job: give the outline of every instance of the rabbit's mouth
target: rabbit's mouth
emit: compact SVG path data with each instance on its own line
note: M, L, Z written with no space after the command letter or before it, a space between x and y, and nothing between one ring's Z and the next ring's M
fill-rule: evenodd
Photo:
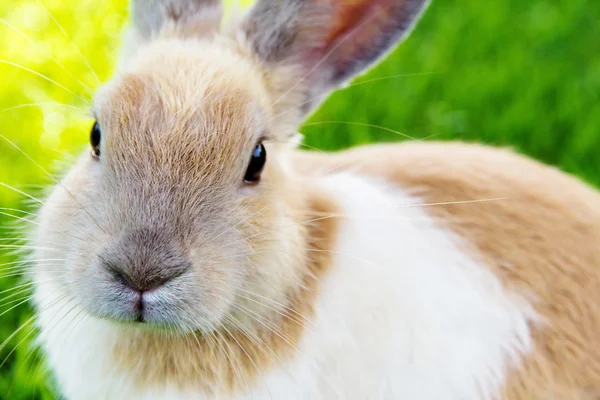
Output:
M233 300L233 296L225 285L219 286L208 272L188 266L182 267L175 273L168 276L158 275L144 275L139 277L125 272L98 266L102 261L96 261L93 265L81 270L68 279L69 290L77 303L88 314L95 318L108 321L112 324L126 328L168 332L172 334L179 334L193 332L208 332L220 324Z

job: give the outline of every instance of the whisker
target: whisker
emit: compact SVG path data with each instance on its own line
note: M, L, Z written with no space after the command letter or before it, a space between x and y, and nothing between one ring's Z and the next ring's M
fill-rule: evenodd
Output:
M44 309L37 312L32 316L17 329L7 338L4 341L0 346L0 353L4 349L7 344L23 329L29 324L33 322L39 315L43 310L46 310L53 306L55 302L67 296L64 294L51 301L51 303L46 307ZM26 302L29 298L25 300Z
M0 182L0 186L1 186L22 195L39 204L44 204L44 202L26 193L7 184L2 182Z
M226 315L228 321L245 336L254 343L255 346L274 364L276 364L276 361L279 362L280 367L284 369L285 372L289 377L296 385L302 391L301 387L290 372L285 368L283 360L278 356L276 352L257 335L245 326L238 320L232 316ZM269 395L272 396L272 395L269 391Z
M269 357L272 362L273 358L266 352L265 348L276 358L280 361L282 360L277 356L275 351L271 349L268 345L248 328L238 320L234 317L229 315L225 315L225 319L231 323L233 327L239 330L258 347L265 356Z
M6 355L4 359L0 364L0 369L2 368L10 356L16 351L18 347L24 343L36 330L34 326L30 331L22 340L17 343L17 345L12 348L10 352Z
M349 84L341 89L346 89L365 84L386 80L397 78L406 77L426 76L427 75L437 74L440 72L424 72L420 73L413 73L399 74L381 77L367 80L359 81ZM301 106L307 105L316 100L318 100L323 96L315 96L306 100L301 103L279 113L270 118L272 119L276 119L281 116L291 112L296 111L298 107L303 107Z
M71 45L79 55L80 57L94 77L98 85L101 85L101 81L97 74L79 48L73 41L69 34L68 34L64 28L58 21L47 7L40 2L40 0L36 0L36 2L40 7L44 8L47 13L53 22L67 39L68 39Z
M381 269L385 269L382 266L377 264L373 262L357 256L351 254L334 251L328 250L309 248L308 247L307 251L312 252L319 252L332 254L352 258L366 263Z
M0 244L0 248L13 249L17 249L44 250L51 251L62 252L62 250L53 248L37 246L21 245L6 245Z
M227 340L226 341L224 337L220 330L216 329L213 332L220 337L221 341L217 340L217 344L220 346L223 351L223 353L229 361L230 364L233 369L234 373L239 381L243 381L247 387L250 392L252 392L251 388L243 373L243 370L239 361L237 357L233 353L233 351ZM229 352L224 349L223 342L229 350ZM231 357L235 357L235 364L232 361ZM239 369L234 368L236 363ZM241 370L242 374L240 375Z
M247 240L261 236L266 234L269 232L264 232L260 233L242 238L229 243L218 248L217 249L217 250L221 250L234 244L247 241Z
M26 321L7 338L6 338L2 344L0 344L0 353L8 343L23 329L28 325L34 321L37 316L37 314L31 317Z
M364 80L357 81L346 86L345 88L353 87L365 84L372 83L380 81L387 80L404 77L427 76L431 75L440 74L440 72L420 72L416 73L410 73L390 75L381 77Z
M319 121L317 122L307 123L303 126L314 126L328 124L341 124L358 126L367 127L378 129L389 132L414 141L422 141L422 139L418 139L411 136L390 128L384 126L366 123L355 122L351 121Z
M324 153L328 153L328 152L324 150L317 147L311 146L304 143L300 143L299 145L300 147L304 147L318 152ZM281 140L280 143L282 143Z
M0 138L4 139L8 143L27 158L45 174L58 185L62 187L69 195L81 208L90 218L98 227L101 230L106 234L107 233L100 225L96 220L70 191L59 181L51 174L45 169L23 150L8 138L1 134L0 133Z
M240 305L232 304L236 308L240 307L240 311L244 312L253 319L261 325L277 336L281 339L296 352L301 355L303 354L292 342L288 335L283 332L277 327L273 329L260 320L264 320L271 323L263 317L244 307ZM323 373L315 364L314 366L315 370L319 373L326 383L332 387L330 382L328 382ZM252 315L257 316L253 317Z
M266 318L255 312L241 305L237 304L232 304L233 307L243 312L264 327L284 341L287 344L291 347L296 350L296 346L292 343L292 339L288 335Z
M38 214L30 212L24 210L16 209L12 208L0 207L0 210L5 211L9 211L16 212L28 215L37 217L38 215Z
M272 398L264 377L262 373L251 356L250 355L237 339L234 335L232 335L225 325L226 324L221 324L222 329L223 328L230 338L232 338L240 349L246 356L248 359L252 364L261 378L263 382L265 389L269 394L271 398Z
M24 304L30 300L33 296L27 296L24 300L20 299L17 301L22 300L19 303L13 306L1 313L0 312L0 317L11 311L16 308ZM12 302L8 303L1 304L0 307L4 307L9 304L10 304L14 303ZM0 349L1 351L1 346Z
M71 90L52 79L38 72L24 66L5 60L0 60L0 64L3 64L11 66L15 68L20 69L35 75L49 82L54 84L82 101L87 104L90 102L88 101Z
M398 206L398 208L424 207L428 207L446 205L472 204L475 203L491 202L507 200L511 198L505 197L499 198L477 199L476 200L454 201L445 202L429 203L418 204L412 205L408 205Z
M29 283L22 284L2 291L0 291L0 295L7 293L9 293L13 291L18 290L22 288L27 288L35 284L37 282L27 282Z
M193 347L193 343L189 339L190 336L193 337L196 342L201 353L201 358L206 359L203 346L201 345L196 333L195 333L193 328L188 324L184 321L182 321L184 328L188 331L192 333L186 336L188 342L188 346Z
M67 259L34 259L30 260L23 260L10 262L2 264L0 264L0 271L5 271L9 269L3 267L17 265L17 267L28 264L34 264L47 262L54 261L64 261Z
M14 277L22 276L26 276L38 270L38 267L45 267L43 271L50 272L55 272L57 273L65 271L63 270L62 265L56 264L38 264L38 265L26 268L18 266L11 268L2 270L5 274L0 275L0 279L4 279ZM58 269L53 269L51 270L46 267L55 267Z
M54 102L43 102L41 103L34 103L22 104L2 109L0 109L0 114L11 111L24 108L37 107L56 107L70 109L79 111L83 112L86 110L83 108L67 104L58 103Z
M41 52L48 57L60 68L78 83L89 93L91 93L91 88L84 83L70 72L69 70L65 68L63 64L59 62L56 58L37 43L30 37L19 29L14 26L7 21L0 17L0 22L4 24L4 25L24 38L37 48Z
M67 232L48 227L30 219L24 217L20 217L12 214L1 211L0 210L0 215L3 215L9 217L14 218L20 221L26 222L40 227L51 231L56 233L65 234L69 236L72 238L83 242L87 242L87 240L85 240L79 237ZM47 242L45 243L49 243L51 242ZM30 214L33 215L35 214Z
M37 387L37 381L39 377L39 369L43 363L43 361L39 356L41 353L38 345L33 345L30 349L26 358L20 364L17 371L17 375L21 375L22 368L29 365L29 361L32 356L34 356L32 363L31 368L24 372L25 375L31 377L36 376L33 391L35 394ZM36 363L36 357L38 360L37 365L38 365L35 371L32 371L33 365L37 364ZM37 327L33 326L31 330L37 330ZM14 385L16 379L12 381Z
M299 325L304 327L303 321L307 322L314 326L316 325L306 317L300 313L296 311L290 307L280 303L274 300L250 291L245 290L239 287L222 282L224 284L229 286L237 290L248 294L268 301L281 308L302 318L302 320L298 320L289 315L278 310L274 308L268 306L254 299L239 294L235 294L239 297L255 303L277 313L282 316L287 318Z
M380 219L388 221L411 222L415 222L419 221L428 222L432 220L430 216L420 216L416 217L412 216L398 215L393 216L384 214L358 214L336 213L322 213L323 216L299 222L300 225L305 225L324 220L335 218L349 218L357 220L376 220ZM416 208L420 206L415 204L410 206L399 206L396 208ZM442 221L451 221L451 218L443 218ZM320 213L314 213L318 215Z
M33 241L27 238L20 238L14 237L16 238L2 238L1 237L0 242L8 243L10 245L17 246L32 245L29 243L33 242ZM59 246L59 247L63 245L63 243L59 243L51 241L44 240L44 244L47 244Z
M270 207L270 203L269 205L263 207L258 210L248 217L229 228L228 228L216 236L211 239L208 243L208 244L212 243L225 234L230 231L238 227L269 207Z
M57 329L60 323L72 312L78 307L77 303L70 299L65 296L60 300L64 300L66 298L67 302L60 308L62 315L58 321L54 321L53 320L54 324L45 329L45 333L49 338L49 333L53 330ZM68 343L68 339L70 334L73 330L75 326L75 322L73 321L78 321L78 316L84 313L83 309L79 309L78 313L76 314L71 323L66 325L63 329L63 333L71 324L71 328L67 334L63 336L63 340L59 348L64 348L65 344ZM51 342L53 343L48 342L47 346L52 347L56 344L58 344L58 339ZM62 312L64 308L70 306L68 305L73 304L67 312ZM56 335L57 338L62 335Z

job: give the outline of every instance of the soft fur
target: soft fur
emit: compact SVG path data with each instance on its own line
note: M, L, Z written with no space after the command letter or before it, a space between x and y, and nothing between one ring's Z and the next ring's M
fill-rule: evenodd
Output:
M296 127L327 93L381 57L408 32L426 5L425 0L260 0L238 26L219 28L220 4L214 0L134 1L133 20L119 74L97 95L94 108L102 133L99 157L85 153L44 204L35 234L36 259L65 259L60 268L37 265L34 276L41 341L63 394L69 399L260 399L404 398L411 399L590 399L600 394L600 358L595 338L600 334L598 260L593 242L600 238L600 195L574 179L509 152L469 145L421 143L369 147L332 155L294 151ZM243 178L255 145L263 140L267 148L267 165L258 184L244 183Z

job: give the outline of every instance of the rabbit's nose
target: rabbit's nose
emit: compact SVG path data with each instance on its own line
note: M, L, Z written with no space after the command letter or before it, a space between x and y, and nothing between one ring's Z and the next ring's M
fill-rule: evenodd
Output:
M115 278L124 285L137 292L142 293L151 291L160 287L180 276L189 269L189 265L182 265L174 268L172 267L168 268L168 273L155 274L147 276L142 276L136 275L132 276L120 268L110 265L108 268Z
M186 250L168 237L154 230L147 230L138 229L122 236L118 241L104 250L99 256L103 268L111 274L115 280L139 293L150 291L165 285L188 271L192 268L192 262L185 256Z

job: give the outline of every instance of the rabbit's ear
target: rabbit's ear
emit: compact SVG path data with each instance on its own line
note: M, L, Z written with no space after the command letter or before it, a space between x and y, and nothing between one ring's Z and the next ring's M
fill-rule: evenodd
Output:
M322 97L374 63L410 32L412 27L428 4L428 0L259 0L244 21L242 29L257 56L269 66L297 66L300 75L295 78L294 86L303 87L310 99ZM318 104L318 100L308 105L307 110Z
M164 33L175 35L182 37L191 36L197 36L217 30L222 18L222 7L221 0L132 0L132 18L133 30L140 39L147 40Z

